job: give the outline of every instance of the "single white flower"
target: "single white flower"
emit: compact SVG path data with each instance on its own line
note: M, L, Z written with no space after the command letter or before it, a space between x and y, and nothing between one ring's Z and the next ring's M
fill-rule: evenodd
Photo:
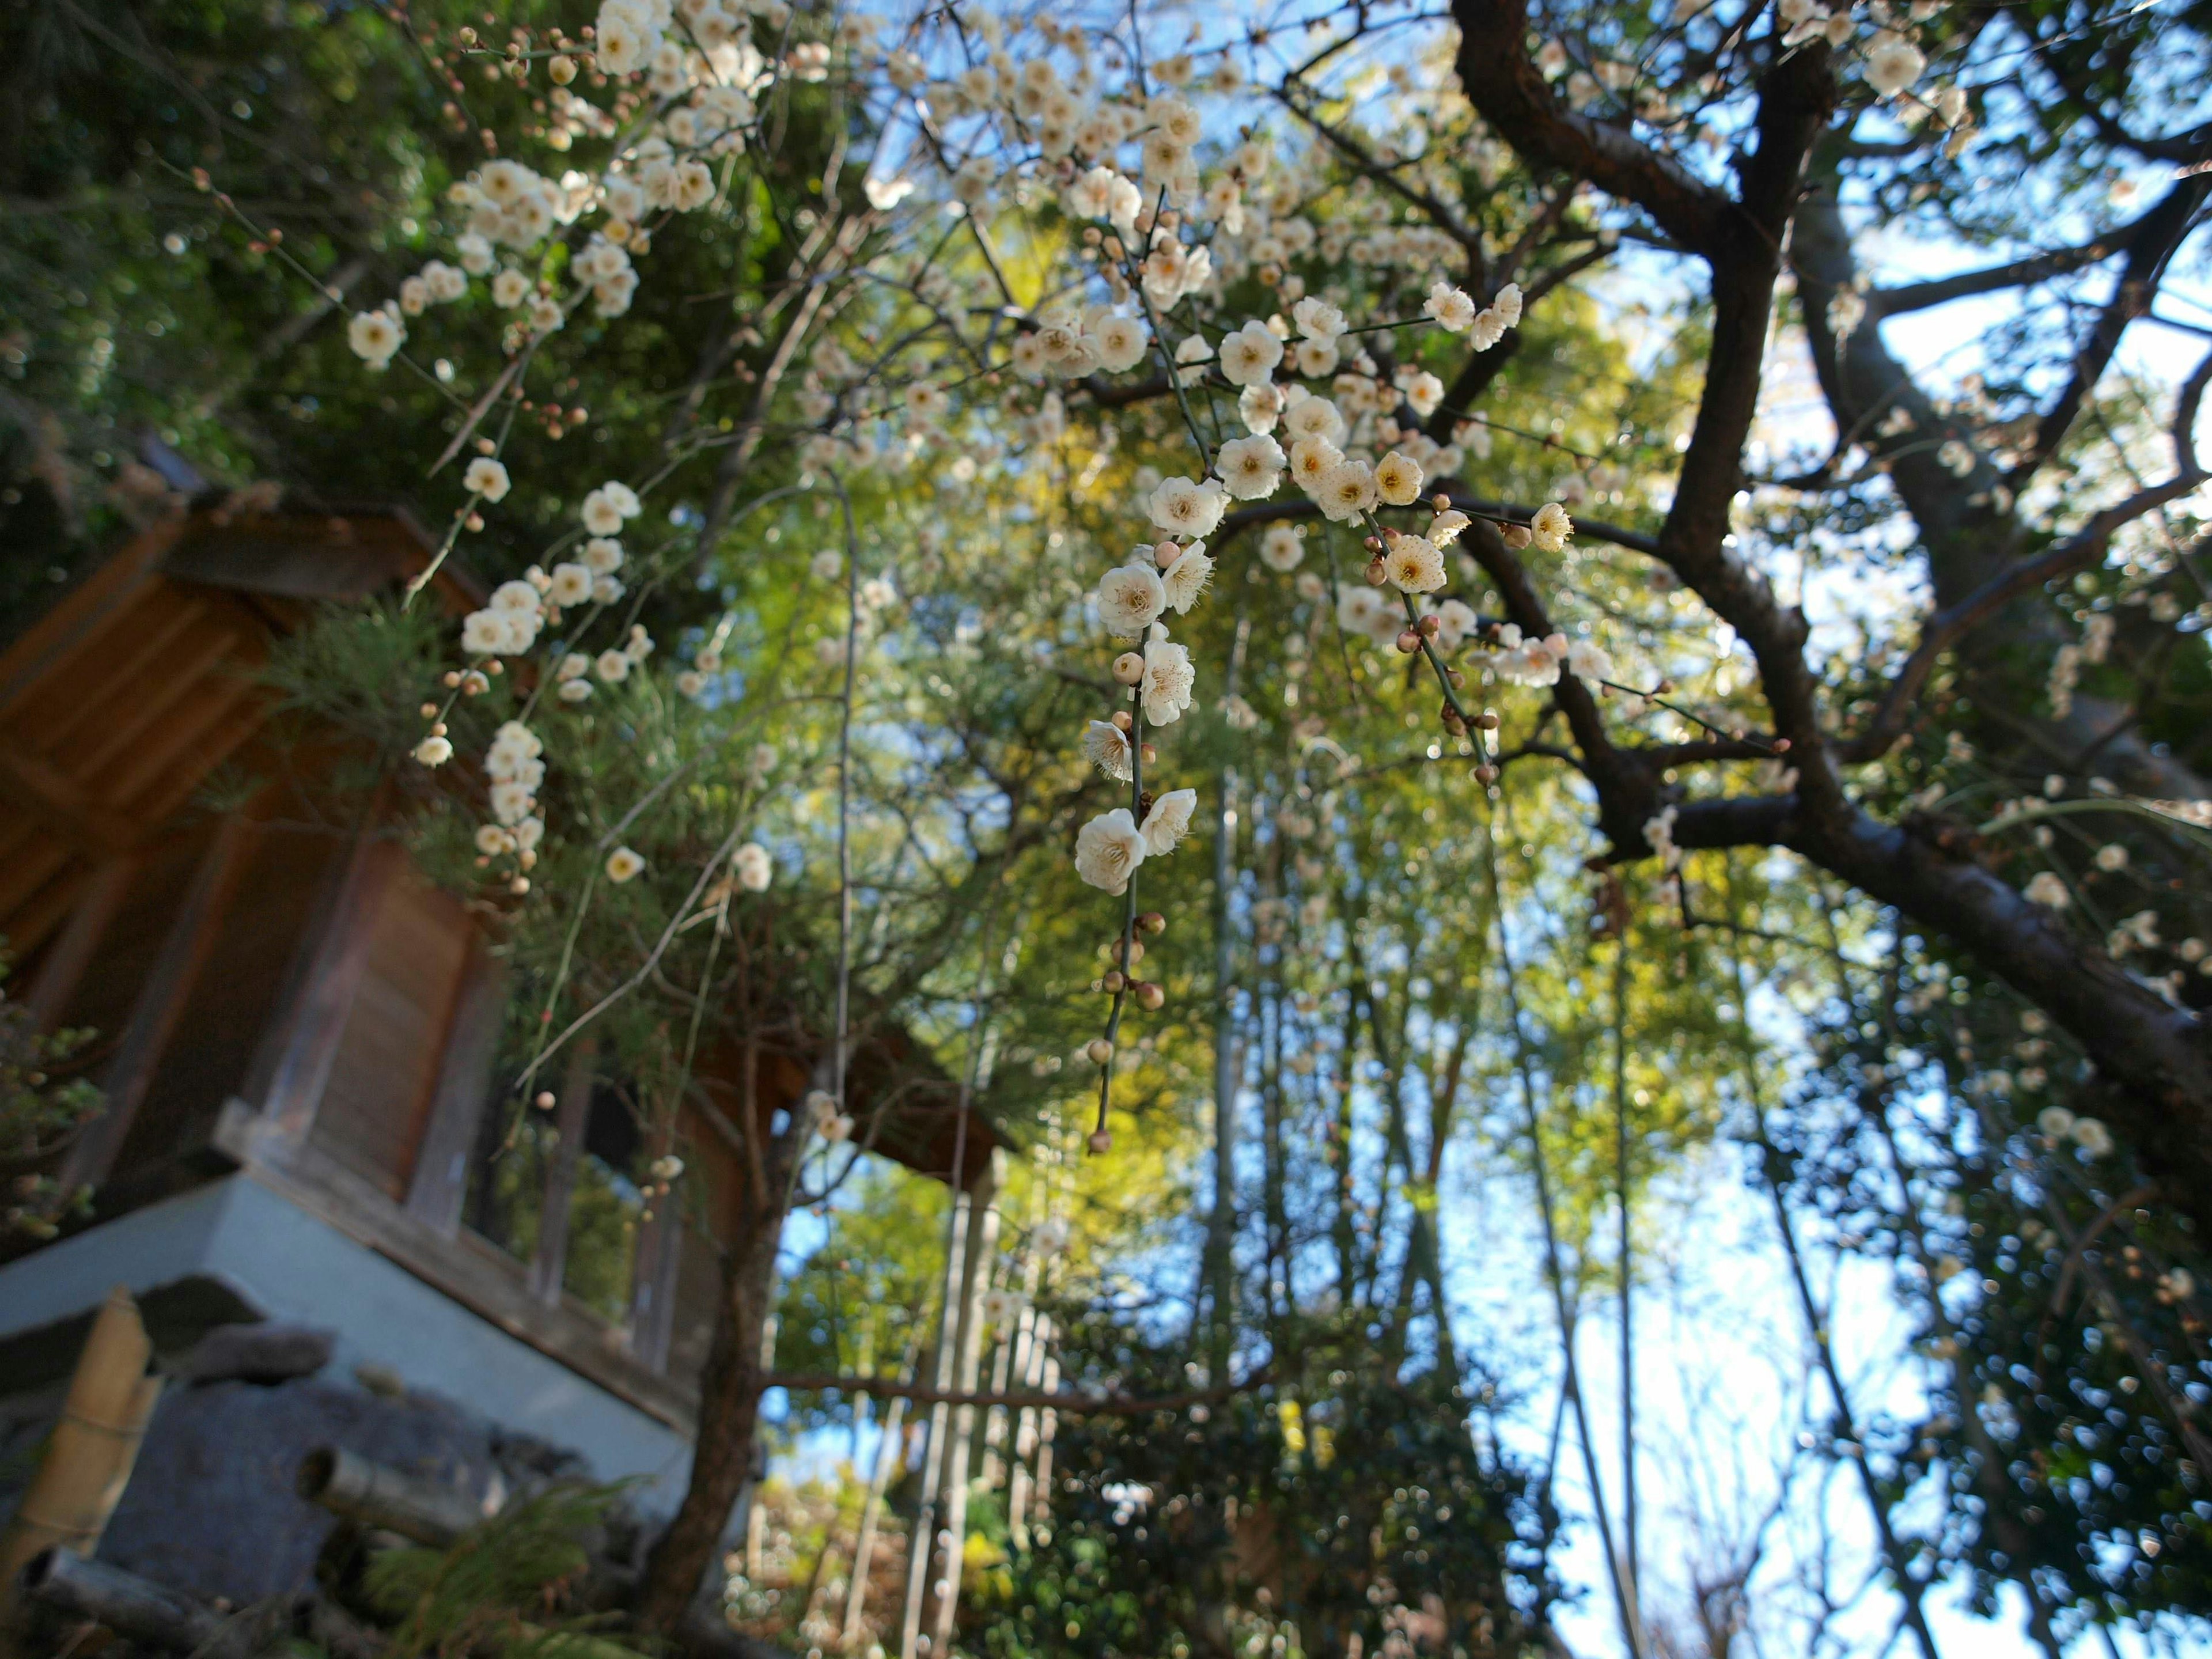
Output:
M1296 568L1303 559L1303 543L1292 526L1279 523L1271 526L1262 537L1259 551L1261 561L1270 568L1280 572L1288 572Z
M1263 382L1270 377L1285 354L1283 343L1261 322L1255 319L1224 337L1219 352L1221 373L1231 384L1242 387Z
M625 517L603 488L588 492L580 508L581 521L592 537L605 538L618 536L623 527Z
M625 556L620 541L606 537L594 537L586 541L582 555L582 563L596 575L610 574L622 566Z
M442 765L451 759L453 752L451 742L443 736L429 736L422 739L414 750L414 757L422 764L433 768Z
M1273 436L1255 434L1224 442L1218 453L1215 467L1230 495L1239 500L1258 500L1271 495L1279 486L1288 459L1280 446Z
M1102 578L1094 598L1103 625L1109 633L1122 638L1137 638L1161 615L1168 602L1165 588L1157 570L1145 563L1132 563L1111 569Z
M2071 894L2063 880L2055 872L2045 870L2038 872L2029 879L2023 890L2025 896L2030 902L2055 910L2063 910L2071 904Z
M1365 462L1345 459L1328 470L1311 491L1324 516L1334 522L1352 522L1376 505L1376 496L1374 474Z
M1374 467L1374 478L1378 497L1383 503L1394 506L1409 506L1418 500L1424 480L1424 472L1419 461L1395 450L1386 454Z
M1293 307L1292 319L1301 335L1310 338L1334 339L1344 333L1349 325L1342 311L1316 296L1310 295L1298 300Z
M1531 520L1529 526L1533 544L1542 551L1556 553L1563 550L1572 532L1572 522L1565 507L1558 502L1549 502L1539 509Z
M1440 547L1448 546L1456 542L1462 532L1473 522L1468 515L1455 508L1440 513L1433 520L1427 532L1428 538Z
M1143 359L1149 347L1148 330L1141 321L1132 318L1110 314L1099 319L1091 334L1100 368L1116 374L1132 368Z
M1217 482L1199 483L1182 477L1164 479L1152 492L1147 503L1151 522L1164 532L1198 537L1210 535L1218 524L1226 506L1226 494Z
M1267 381L1245 386L1238 397L1239 414L1249 431L1255 434L1265 434L1273 431L1285 406L1284 390Z
M745 890L757 892L765 890L771 883L774 872L773 860L768 850L759 843L749 842L737 848L732 858L732 872L739 886Z
M623 652L610 649L601 653L595 660L594 666L599 678L611 684L621 682L627 678L632 666L630 659Z
M356 314L349 325L349 345L372 369L384 369L406 338L406 331L395 310L382 308Z
M591 597L594 574L584 564L562 562L556 565L551 574L551 583L546 597L556 605L568 607L587 603Z
M626 846L620 846L610 853L605 863L605 872L609 880L617 884L626 884L645 869L646 860L638 853Z
M1442 552L1431 542L1420 536L1401 535L1390 540L1383 557L1389 582L1401 592L1412 593L1432 592L1444 586L1448 579Z
M1170 854L1188 832L1197 799L1195 790L1182 788L1158 796L1140 827L1149 857Z
M1131 877L1148 852L1146 841L1127 808L1116 808L1089 821L1079 833L1075 854L1076 871L1082 880L1114 896L1126 892Z
M1865 76L1869 86L1881 99L1888 100L1914 84L1926 69L1926 58L1914 44L1900 35L1885 30L1878 34L1867 53Z
M1154 726L1162 726L1177 721L1190 704L1196 676L1187 648L1178 643L1157 639L1148 641L1144 651L1144 672L1140 684L1145 719Z
M1610 680L1612 674L1612 665L1608 653L1595 643L1585 640L1577 640L1570 645L1565 661L1566 671L1578 678L1594 682Z
M1285 433L1293 442L1316 437L1340 446L1345 439L1346 425L1334 402L1318 397L1305 397L1291 404L1283 413L1282 424Z
M1424 307L1425 313L1448 331L1454 333L1464 332L1474 321L1478 308L1470 296L1445 281L1439 280L1432 284Z
M1191 543L1162 573L1163 586L1169 603L1178 615L1186 614L1205 590L1215 564L1205 550L1205 543Z
M1133 778L1132 758L1133 745L1127 734L1112 722L1093 720L1087 725L1084 739L1084 750L1086 758L1109 777L1125 783Z

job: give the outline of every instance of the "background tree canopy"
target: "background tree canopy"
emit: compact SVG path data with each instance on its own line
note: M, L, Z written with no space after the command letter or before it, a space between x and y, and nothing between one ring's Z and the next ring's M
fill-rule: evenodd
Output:
M781 1474L725 1604L732 1622L804 1650L935 1639L976 1653L1953 1651L2202 1641L2212 1551L2204 1226L2212 1220L2212 660L2199 414L2212 366L2203 229L2212 168L2203 6L1480 0L1253 10L939 5L886 15L775 0L339 6L31 0L0 18L0 442L8 623L19 627L135 522L214 504L404 500L493 595L465 630L398 602L322 616L270 669L294 708L359 738L352 785L398 790L428 867L498 918L529 1024L508 1035L518 1158L538 1068L585 1033L620 1059L641 1122L670 1122L703 1042L804 1060L821 1097L752 1152L751 1250L732 1255L691 1497L654 1550L637 1620L673 1631L746 1474L764 1389ZM1012 1149L990 1215L875 1161L848 1061L890 1032ZM882 1458L883 1403L769 1377L949 1378L964 1284L985 1402L918 1403ZM868 1579L878 1512L891 1561L944 1528L949 1556Z

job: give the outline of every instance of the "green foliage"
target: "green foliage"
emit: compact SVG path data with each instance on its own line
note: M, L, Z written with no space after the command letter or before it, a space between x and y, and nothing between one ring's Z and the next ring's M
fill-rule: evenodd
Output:
M1486 1428L1496 1397L1431 1371L1402 1382L1367 1367L1288 1380L1214 1402L1147 1414L1062 1416L1054 1449L1052 1518L979 1598L987 1616L981 1647L998 1658L1206 1651L1338 1654L1355 1638L1373 1652L1396 1630L1439 1652L1516 1656L1540 1648L1558 1588L1545 1563L1556 1522L1541 1482L1498 1449ZM1189 1369L1109 1316L1071 1318L1069 1353L1113 1370L1129 1394L1180 1394L1190 1388Z
M100 1109L103 1097L96 1086L82 1076L55 1076L70 1072L95 1040L96 1033L82 1028L43 1031L27 1006L5 994L10 964L0 939L0 1176L7 1179L9 1202L0 1215L0 1240L52 1237L63 1219L89 1208L89 1190L64 1188L50 1171L74 1131Z
M443 1551L414 1547L392 1549L374 1556L366 1572L365 1590L371 1603L397 1625L391 1639L393 1659L457 1656L489 1645L518 1659L631 1659L637 1650L593 1632L604 1620L563 1611L589 1567L586 1540L604 1522L620 1493L619 1487L553 1486L514 1503Z

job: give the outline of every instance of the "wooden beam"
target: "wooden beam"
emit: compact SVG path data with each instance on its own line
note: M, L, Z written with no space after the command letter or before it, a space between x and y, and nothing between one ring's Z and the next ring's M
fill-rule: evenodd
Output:
M259 825L234 814L222 821L192 878L147 981L141 988L101 1085L106 1103L71 1146L60 1180L64 1188L102 1184L113 1165L214 942L246 862L246 854L259 834Z
M596 1042L587 1036L572 1048L556 1109L556 1146L547 1164L536 1249L529 1273L532 1293L546 1305L558 1305L563 1290L570 1208L593 1091Z
M136 845L143 828L128 816L94 799L85 789L45 757L32 752L9 738L0 738L0 788L72 836L111 853L121 853Z
M118 854L97 866L76 898L63 933L41 962L25 1002L38 1028L50 1031L56 1026L130 886L137 867L136 860Z
M1187 1410L1191 1406L1218 1402L1267 1385L1273 1379L1264 1370L1235 1384L1160 1396L1137 1396L1102 1391L1096 1394L1063 1390L988 1392L951 1390L890 1378L769 1371L763 1379L763 1386L797 1391L835 1390L886 1397L902 1397L919 1403L957 1406L1044 1408L1079 1414L1132 1415Z
M368 830L357 841L334 900L322 923L313 957L286 1024L263 1103L264 1111L282 1134L295 1142L306 1139L323 1097L352 1006L367 967L379 910L403 858L400 848Z
M88 647L113 613L151 574L181 532L183 520L173 518L149 530L104 564L0 656L0 714L12 710L16 702L45 677Z
M450 1238L459 1231L469 1184L469 1164L489 1103L506 1003L505 975L481 933L473 933L442 1045L442 1059L428 1121L414 1163L405 1207L416 1220Z

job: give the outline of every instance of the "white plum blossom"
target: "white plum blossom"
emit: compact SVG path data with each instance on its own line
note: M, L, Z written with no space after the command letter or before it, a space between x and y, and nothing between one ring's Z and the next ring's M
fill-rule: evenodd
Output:
M2036 872L2026 884L2022 893L2031 902L2056 910L2063 910L2071 904L2071 894L2063 879L2052 871L2046 870Z
M1170 854L1186 835L1198 799L1194 790L1185 788L1165 793L1158 798L1139 827L1150 857Z
M1085 757L1107 777L1127 783L1133 778L1132 758L1133 745L1127 734L1112 722L1093 720L1087 725L1084 740Z
M1539 509L1531 520L1528 526L1534 545L1546 552L1558 552L1563 550L1572 532L1571 520L1565 507L1558 502L1549 502Z
M1305 337L1333 340L1342 335L1349 325L1341 309L1316 296L1308 295L1297 301L1292 308L1292 320L1299 333Z
M1131 878L1147 855L1146 842L1127 808L1115 808L1089 821L1079 832L1075 854L1075 867L1081 880L1113 896L1126 892Z
M1612 673L1612 663L1608 654L1593 641L1577 639L1570 645L1565 659L1565 671L1581 678L1595 682L1609 680Z
M737 848L732 858L732 873L739 887L744 890L757 892L765 890L770 884L774 872L773 860L766 848L759 843L749 842Z
M1424 307L1425 313L1447 331L1455 333L1465 332L1475 321L1479 309L1470 296L1445 281L1438 280L1431 286Z
M642 872L647 863L642 856L627 846L618 846L609 854L604 866L605 872L609 880L617 884L626 884Z
M1219 356L1221 372L1229 383L1242 387L1267 381L1284 356L1284 345L1262 322L1253 320L1225 336L1221 343Z
M1390 539L1383 556L1385 569L1390 584L1404 593L1426 593L1443 588L1448 579L1441 551L1430 541L1419 536L1401 535Z
M1215 481L1194 482L1186 477L1172 477L1163 480L1152 492L1147 505L1152 524L1165 532L1198 537L1208 536L1218 526L1225 509L1227 496L1222 486Z
M1926 67L1926 58L1912 42L1894 33L1885 31L1878 34L1866 54L1865 76L1869 87L1885 100L1906 89L1917 81Z
M1176 723L1190 704L1196 676L1187 647L1163 639L1152 639L1145 647L1143 678L1139 681L1145 719L1155 726Z
M1377 495L1382 503L1394 506L1409 506L1417 501L1425 478L1421 464L1410 457L1394 449L1375 465L1374 476Z
M488 457L479 457L470 463L464 474L463 484L470 492L489 502L496 503L509 493L511 483L507 468L499 460Z
M1169 603L1178 615L1187 614L1204 591L1214 568L1214 561L1206 553L1203 542L1188 544L1162 572L1162 583Z
M1303 558L1303 544L1295 528L1290 525L1279 523L1270 526L1260 541L1259 557L1269 568L1280 572L1288 572L1296 568Z
M1355 520L1376 504L1376 480L1372 470L1364 461L1344 459L1323 474L1312 493L1324 516L1335 523Z
M1258 500L1273 494L1279 486L1288 459L1276 439L1263 434L1255 434L1223 443L1217 455L1215 469L1231 496L1242 501Z
M1162 614L1168 603L1166 590L1155 568L1134 562L1111 569L1102 578L1094 597L1102 624L1109 634L1125 638L1138 638Z
M406 338L406 331L396 310L388 307L355 314L349 324L348 337L349 348L373 370L384 370Z

